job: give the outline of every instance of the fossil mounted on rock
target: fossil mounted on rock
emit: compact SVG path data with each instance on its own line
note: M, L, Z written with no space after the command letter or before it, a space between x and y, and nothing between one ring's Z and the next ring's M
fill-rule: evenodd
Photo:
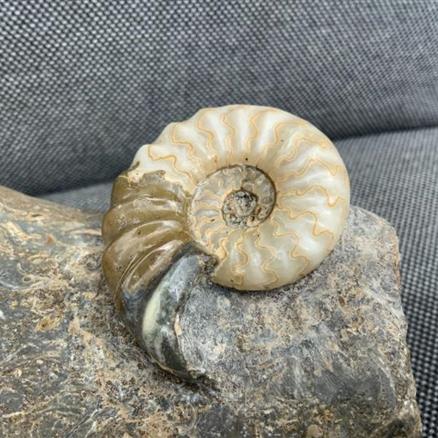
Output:
M203 109L187 121L169 124L155 142L143 146L137 153L130 169L120 175L114 184L111 207L103 220L103 235L107 246L103 259L103 267L106 278L127 321L150 355L164 368L172 370L185 369L178 358L164 357L164 344L174 345L173 314L184 298L174 291L172 299L162 287L165 275L169 276L173 265L185 254L190 254L202 270L207 269L213 283L240 291L271 290L294 282L315 269L333 249L343 230L349 211L349 178L343 162L332 142L310 123L279 109L246 105L233 105L217 108ZM196 275L193 271L193 277L183 281L194 281ZM165 347L167 353L176 349Z

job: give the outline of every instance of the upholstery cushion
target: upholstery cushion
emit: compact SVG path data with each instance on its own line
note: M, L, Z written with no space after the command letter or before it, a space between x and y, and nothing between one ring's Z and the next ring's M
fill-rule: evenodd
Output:
M168 122L185 118L201 107L238 103L264 104L286 109L313 122L331 137L338 138L381 131L438 124L438 4L435 0L309 1L224 1L220 0L186 1L135 0L98 2L64 2L0 0L0 183L33 194L77 187L112 178L129 164L135 150L142 144L152 141Z
M400 241L402 285L402 301L409 324L408 339L412 355L412 362L417 384L417 395L421 408L424 422L425 436L438 437L438 249L438 128L403 131L345 139L335 142L349 170L352 188L352 203L381 215L396 227ZM45 198L72 205L102 211L108 209L111 183L107 183L73 191L49 195Z
M104 212L109 208L112 186L112 182L108 182L106 183L101 183L81 188L65 191L52 193L44 196L44 198L78 208L95 212Z

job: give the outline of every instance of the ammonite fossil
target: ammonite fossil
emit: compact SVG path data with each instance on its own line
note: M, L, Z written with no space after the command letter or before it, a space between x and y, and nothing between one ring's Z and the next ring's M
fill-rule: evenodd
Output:
M181 357L166 357L166 353L177 349L158 347L177 343L177 336L166 325L166 318L170 320L181 300L182 288L172 286L172 281L192 283L201 270L207 270L211 281L235 291L271 290L296 281L316 268L333 249L339 238L347 218L349 206L349 180L345 166L332 142L310 123L286 112L273 108L245 105L233 105L224 107L203 109L186 121L169 124L156 141L139 149L130 169L118 176L113 188L111 208L104 217L103 234L107 246L103 258L103 267L106 278L129 325L151 357L163 367L181 375L185 373ZM180 264L185 264L183 279L171 277ZM197 263L188 263L191 257Z

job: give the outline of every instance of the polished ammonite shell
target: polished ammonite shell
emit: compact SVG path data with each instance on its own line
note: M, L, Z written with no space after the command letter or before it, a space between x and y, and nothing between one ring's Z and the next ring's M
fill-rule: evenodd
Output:
M130 306L128 297L140 296L153 287L184 251L202 252L211 261L210 277L214 283L241 291L270 290L296 281L316 268L335 246L346 222L349 206L349 178L343 162L332 142L314 126L302 119L278 109L247 105L232 105L201 110L188 120L168 125L157 140L140 148L130 169L119 176L114 184L111 208L105 216L103 224L103 236L107 245L103 260L104 273L121 309Z

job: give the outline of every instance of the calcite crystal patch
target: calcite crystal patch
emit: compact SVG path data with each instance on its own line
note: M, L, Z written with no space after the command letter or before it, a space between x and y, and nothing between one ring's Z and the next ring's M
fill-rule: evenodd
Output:
M158 301L155 306L172 314L166 315L168 352L199 376L196 384L187 384L159 369L149 360L120 320L101 272L103 245L100 234L101 217L29 197L0 187L0 377L0 436L81 436L240 437L419 437L421 428L406 340L406 324L400 301L398 244L394 229L382 219L357 207L352 207L345 230L333 251L317 269L296 283L270 292L239 293L216 285L197 266L201 261L196 253L185 253L166 276L165 294L169 307ZM183 297L183 305L173 305ZM151 331L155 321L148 320Z

